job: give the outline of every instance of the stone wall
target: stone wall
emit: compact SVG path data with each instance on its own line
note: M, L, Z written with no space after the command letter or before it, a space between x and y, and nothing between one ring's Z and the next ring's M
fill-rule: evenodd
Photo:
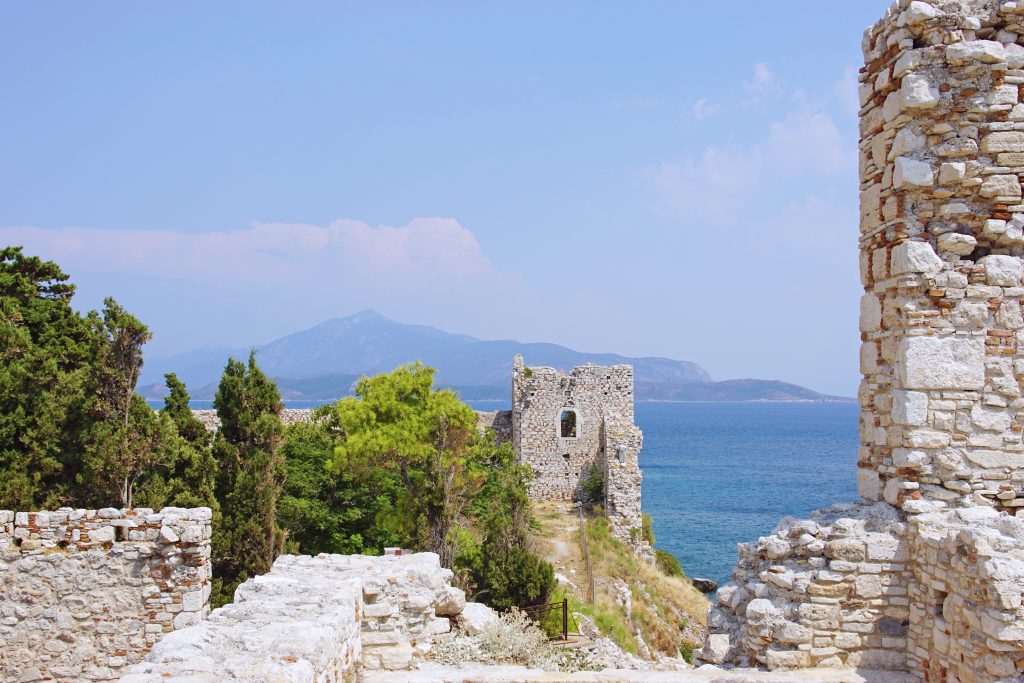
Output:
M803 521L785 520L772 535L741 547L733 583L720 590L703 656L712 661L763 663L770 668L848 664L905 668L925 680L981 683L1024 673L1024 551L1024 464L1024 310L1024 203L1021 189L1024 161L1024 3L989 0L900 1L863 36L865 66L861 71L860 167L861 197L860 239L862 372L858 490L865 503L836 507Z
M1024 207L1019 176L1024 173L1024 108L1019 91L1024 79L1024 49L1015 42L1024 27L1024 5L978 0L946 3L900 3L864 35L865 66L861 76L861 278L866 292L861 300L861 439L859 491L864 498L900 505L904 500L924 498L960 505L993 504L1013 510L1024 504L1024 408L1019 381L1024 378L1022 255L1024 251Z
M115 681L125 665L138 661L165 633L199 622L208 611L211 575L210 558L210 509L166 508L157 514L150 510L76 510L65 508L52 512L0 512L0 681Z
M133 666L120 681L124 683L163 683L176 680L232 682L285 681L296 683L354 681L360 668L406 670L430 650L434 636L451 629L450 617L457 617L466 605L463 592L451 586L452 572L441 568L437 554L419 554L380 557L323 555L315 557L281 556L269 573L247 581L237 589L234 603L213 611L208 620L169 635L156 645L143 662Z
M513 363L512 422L513 445L523 461L530 465L534 474L532 496L539 499L568 500L579 499L581 494L580 483L593 467L603 468L604 453L603 432L606 418L633 424L633 372L631 366L625 365L611 367L581 366L566 374L550 367L526 367L518 354ZM576 411L576 436L564 439L560 433L560 416L564 410Z
M717 604L709 614L709 630L716 633L710 636L702 653L705 660L777 668L854 666L873 669L906 669L909 614L908 594L911 577L908 567L909 547L905 537L906 525L902 513L885 503L842 504L817 512L808 520L783 519L772 534L753 543L741 544L733 583L718 589Z
M477 415L477 427L482 433L489 429L494 432L496 442L499 444L512 441L512 410L503 410L501 411L476 411Z
M536 499L561 500L582 500L582 484L594 467L602 471L604 501L612 534L645 554L650 552L641 537L641 471L638 465L643 433L634 423L633 368L628 364L608 367L580 366L567 373L548 367L526 367L521 356L514 357L511 423L512 443L521 460L531 466L534 475L530 495ZM567 437L561 433L561 416L565 410L575 413L575 434Z

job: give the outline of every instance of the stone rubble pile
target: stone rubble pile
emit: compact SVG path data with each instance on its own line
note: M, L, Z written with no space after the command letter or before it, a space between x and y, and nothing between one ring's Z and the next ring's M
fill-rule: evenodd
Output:
M235 602L213 611L207 621L169 635L157 644L143 662L132 667L121 680L128 683L280 681L298 683L352 680L360 669L406 670L429 651L434 637L451 629L450 619L459 616L466 604L463 592L451 586L451 571L440 567L438 556L432 552L407 555L377 557L332 555L279 557L270 572L243 583L236 591Z
M148 509L60 510L49 512L0 512L0 680L26 682L41 680L72 681L116 681L125 665L138 661L163 635L199 622L208 612L211 575L210 557L211 509L165 508L158 513Z

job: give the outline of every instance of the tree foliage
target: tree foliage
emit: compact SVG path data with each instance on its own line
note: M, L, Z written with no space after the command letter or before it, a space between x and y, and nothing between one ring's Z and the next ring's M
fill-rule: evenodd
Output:
M335 449L330 465L336 475L347 469L360 478L373 470L382 470L396 476L401 483L392 520L396 533L421 549L437 553L443 565L450 568L454 554L450 534L486 478L472 449L476 414L449 390L433 390L433 370L415 362L387 374L359 380L354 397L341 399L336 405L337 421L344 437Z
M75 290L68 277L56 264L25 255L20 247L0 248L0 508L15 509L54 508L73 500L74 473L78 470L84 417L85 383L92 364L89 325L72 308L70 303Z
M216 497L220 503L222 522L214 531L213 544L214 569L217 580L213 602L219 604L229 601L235 587L249 577L268 571L283 547L286 534L277 522L277 506L285 479L284 457L280 452L283 433L280 414L283 407L277 387L259 368L253 351L247 365L235 359L229 359L213 402L222 423L212 446L217 465Z

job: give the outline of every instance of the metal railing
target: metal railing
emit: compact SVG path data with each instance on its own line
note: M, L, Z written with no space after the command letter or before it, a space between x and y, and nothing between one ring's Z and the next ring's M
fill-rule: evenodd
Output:
M582 503L578 509L582 552L584 557L585 568L587 576L589 595L584 595L584 603L594 604L596 591L596 586L589 549L587 536L585 520Z
M524 608L523 611L536 621L540 622L542 617L552 611L560 610L562 619L561 638L564 642L569 640L569 624L571 620L575 630L574 633L579 633L579 629L573 616L568 609L568 598L563 598L561 602L556 602Z

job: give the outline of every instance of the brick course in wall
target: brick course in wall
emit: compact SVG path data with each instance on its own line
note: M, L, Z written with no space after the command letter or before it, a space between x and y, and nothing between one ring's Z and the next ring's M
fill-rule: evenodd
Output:
M150 647L168 632L199 622L208 612L211 576L210 557L211 511L207 508L186 509L76 510L65 508L50 512L0 512L0 681L117 681L124 666L140 660Z

